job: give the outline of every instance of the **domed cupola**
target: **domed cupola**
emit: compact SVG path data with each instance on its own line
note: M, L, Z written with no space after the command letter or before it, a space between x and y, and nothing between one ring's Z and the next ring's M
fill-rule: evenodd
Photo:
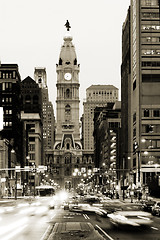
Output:
M63 37L64 42L61 48L60 56L59 57L59 61L58 65L69 66L73 65L77 65L77 58L74 45L73 46L72 39L73 39L69 31L70 26L68 20L67 23L65 25L67 29L67 33L65 34L64 39Z

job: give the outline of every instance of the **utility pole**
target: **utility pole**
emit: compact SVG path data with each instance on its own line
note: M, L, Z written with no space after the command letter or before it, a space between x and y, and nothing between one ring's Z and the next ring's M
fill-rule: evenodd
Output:
M125 162L125 158L123 156L123 201L125 198L124 185L124 170Z
M17 171L15 171L15 200L17 200Z

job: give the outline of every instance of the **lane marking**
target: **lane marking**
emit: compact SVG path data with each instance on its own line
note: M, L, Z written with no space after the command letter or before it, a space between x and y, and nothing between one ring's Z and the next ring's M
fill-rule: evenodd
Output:
M87 214L83 214L84 218L86 219L90 219L88 215Z
M106 236L111 240L115 240L107 234L102 228L97 225L95 226Z
M53 226L49 225L44 233L40 239L40 240L44 240L47 234L48 231L50 233L52 229Z
M155 227L150 227L154 230L157 230L158 232L159 229Z
M57 215L55 214L50 218L52 219Z

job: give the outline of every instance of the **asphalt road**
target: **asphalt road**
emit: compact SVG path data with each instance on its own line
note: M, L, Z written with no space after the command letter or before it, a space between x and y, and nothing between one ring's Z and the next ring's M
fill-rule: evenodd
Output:
M130 240L134 239L139 240L145 239L146 240L159 240L160 238L160 218L158 217L154 217L154 221L153 225L148 228L140 228L139 230L135 229L120 229L113 227L108 218L104 218L96 215L94 214L80 213L65 211L61 211L55 215L54 216L51 222L52 226L53 225L57 222L89 222L98 230L100 234L102 234L105 239L114 240Z
M49 239L50 233L52 233L53 227L55 223L72 222L90 222L99 232L105 239L114 240L130 240L134 239L139 240L145 239L146 240L160 240L160 217L153 216L154 223L149 228L145 229L142 228L138 230L136 229L118 229L113 227L110 222L108 218L106 218L93 214L78 212L72 212L63 209L59 206L58 208L50 210L48 206L50 199L45 199L35 200L29 203L25 201L22 201L14 206L11 204L0 207L1 214L0 215L0 239L3 240L45 240ZM1 212L3 208L5 211Z

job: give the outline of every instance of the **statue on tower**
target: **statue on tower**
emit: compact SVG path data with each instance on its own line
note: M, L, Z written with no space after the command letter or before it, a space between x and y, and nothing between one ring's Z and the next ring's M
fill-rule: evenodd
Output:
M65 25L64 25L67 29L68 32L71 27L69 21L67 20Z

